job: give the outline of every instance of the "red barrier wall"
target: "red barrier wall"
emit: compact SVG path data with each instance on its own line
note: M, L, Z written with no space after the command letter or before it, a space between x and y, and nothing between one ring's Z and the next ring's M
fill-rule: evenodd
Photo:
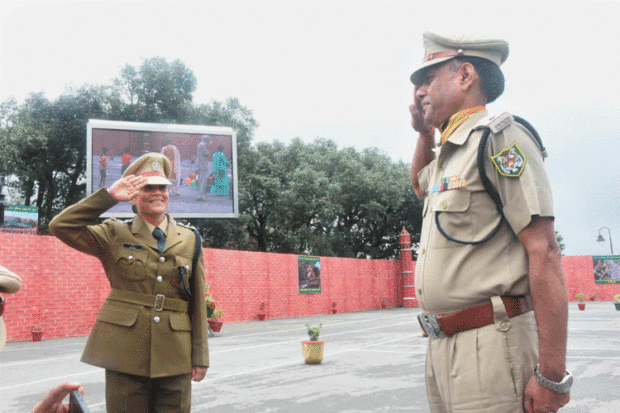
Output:
M359 311L380 308L381 298L386 298L388 307L403 306L403 291L407 285L402 275L400 261L374 260L321 257L321 274L322 292L318 294L298 294L297 255L209 249L204 249L207 282L211 284L212 297L225 311L224 322L256 320L260 304L265 303L268 318L280 318L329 313L334 302L337 312ZM31 340L30 328L35 324L42 324L45 330L44 338L79 336L88 334L109 291L109 285L98 260L69 248L54 237L0 233L0 264L19 275L24 283L21 291L13 295L4 295L7 301L4 317L9 341ZM564 257L562 262L570 300L574 302L577 292L583 292L587 299L593 294L597 300L612 300L614 295L620 293L620 284L594 284L592 256ZM416 264L409 261L403 264L402 271L413 271Z
M330 313L333 302L338 312L360 311L379 308L382 296L386 298L388 307L399 306L403 299L399 292L400 262L384 260L363 260L321 257L321 294L298 294L297 255L209 249L204 249L207 282L211 285L211 294L214 300L225 311L224 322L255 320L261 303L265 303L268 318L281 318ZM53 237L0 233L0 264L21 276L24 285L19 293L5 296L7 305L4 317L7 327L7 341L31 340L30 328L35 324L42 324L45 330L44 338L79 336L88 334L109 291L109 285L98 259L71 249Z

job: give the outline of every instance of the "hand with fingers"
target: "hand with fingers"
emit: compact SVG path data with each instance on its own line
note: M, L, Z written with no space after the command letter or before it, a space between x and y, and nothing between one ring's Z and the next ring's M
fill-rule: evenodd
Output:
M108 190L111 196L118 202L129 202L136 196L140 189L144 187L147 183L147 178L143 176L129 175L116 181Z
M526 386L525 395L525 413L555 413L562 407L568 403L570 399L570 393L557 393L544 387L538 383L534 377L532 377Z
M424 114L422 110L422 106L421 102L417 96L416 97L418 88L416 85L414 88L414 103L408 107L412 117L411 123L414 130L425 136L432 136L434 133L434 127L426 123L424 119Z
M30 413L65 413L69 412L69 403L63 403L64 398L73 390L79 390L82 395L84 391L80 384L74 383L63 382L52 389L33 409Z

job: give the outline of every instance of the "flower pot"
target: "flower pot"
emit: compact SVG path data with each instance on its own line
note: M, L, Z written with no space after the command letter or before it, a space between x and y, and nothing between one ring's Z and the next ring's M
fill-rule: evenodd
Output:
M585 311L585 303L578 303L578 306L579 310L583 311L584 309Z
M620 311L620 303L616 302L617 303L614 303L616 310Z
M324 351L324 341L302 341L302 348L304 360L306 364L319 364L322 362Z
M387 307L387 304L381 304L381 308L384 309L388 308Z
M213 332L220 332L223 324L224 323L216 321L208 320L209 326Z
M43 336L43 331L32 331L32 341L41 341Z
M331 309L331 313L333 314L337 314L337 309Z
M265 320L266 316L266 314L264 313L258 313L258 319L261 321Z

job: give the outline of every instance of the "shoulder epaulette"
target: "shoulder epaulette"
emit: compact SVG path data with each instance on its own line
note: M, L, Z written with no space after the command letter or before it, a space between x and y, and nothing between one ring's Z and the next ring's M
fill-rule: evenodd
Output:
M192 226L185 222L176 221L176 224L180 226L190 230L192 231L196 231L197 229L193 226Z
M509 112L505 112L498 115L492 115L485 117L478 122L475 128L490 128L492 133L497 133L504 129L514 122L513 116Z

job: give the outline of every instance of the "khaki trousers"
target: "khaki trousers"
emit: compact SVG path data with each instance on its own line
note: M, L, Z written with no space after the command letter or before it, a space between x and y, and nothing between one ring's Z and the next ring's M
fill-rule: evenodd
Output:
M189 413L191 406L191 374L158 378L153 378L131 375L110 370L106 370L106 411L112 413Z
M495 323L484 327L459 333L443 339L429 339L426 363L426 373L427 395L432 413L524 413L524 394L525 388L538 361L538 335L533 311L508 319L501 298L499 303L494 299Z

